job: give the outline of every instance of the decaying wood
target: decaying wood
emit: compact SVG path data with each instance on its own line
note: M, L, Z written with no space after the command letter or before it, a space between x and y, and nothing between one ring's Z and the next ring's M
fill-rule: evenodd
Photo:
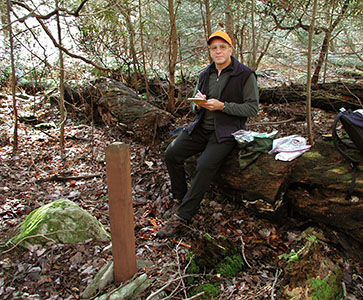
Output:
M363 166L358 171L354 195L349 201L345 199L352 180L353 173L349 165L340 154L336 151L332 142L318 141L311 150L302 156L290 162L276 161L273 155L261 154L258 159L244 170L240 169L238 154L239 148L235 149L225 162L218 173L214 186L227 197L236 201L245 203L246 208L265 217L276 220L283 221L288 215L298 217L303 216L304 220L309 220L348 236L353 247L362 249L363 243ZM352 151L357 158L363 161L361 154L357 151ZM195 161L187 161L187 169L191 170L191 166Z
M354 196L350 199L346 199L347 192L351 185L353 172L349 165L335 149L331 144L327 143L319 142L314 147L313 151L307 153L298 160L291 177L289 181L289 186L286 192L286 200L295 213L320 224L323 224L339 232L343 232L348 237L350 246L349 247L355 248L362 253L363 239L363 167L359 169L356 176L356 185L354 189ZM352 153L359 160L363 162L362 155L357 151Z
M273 155L265 154L261 154L257 160L245 169L241 170L238 156L239 150L237 147L229 158L223 165L217 177L224 180L216 180L218 184L225 192L229 191L230 194L244 202L249 206L254 207L261 212L267 212L271 211L275 212L281 205L281 201L286 185L295 165L296 161L289 162L275 161Z
M337 82L331 83L319 84L316 86L312 87L312 106L314 107L323 109L329 112L336 112L342 107L353 110L362 108L363 90L362 85ZM263 103L271 103L275 104L280 103L305 102L306 98L306 89L305 85L288 85L284 86L260 89L260 101Z
M111 127L117 126L127 132L133 135L134 139L140 142L149 143L153 141L162 132L167 130L174 117L165 111L154 106L143 100L132 90L119 81L105 78L100 78L93 81L83 83L79 85L73 83L66 85L66 96L67 101L84 105L86 107L92 105L94 106L93 112L98 112L104 123ZM90 112L90 108L86 109Z

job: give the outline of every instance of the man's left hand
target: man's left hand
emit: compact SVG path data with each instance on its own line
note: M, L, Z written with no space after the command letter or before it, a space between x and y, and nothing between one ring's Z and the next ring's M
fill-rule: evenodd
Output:
M224 108L224 103L215 98L211 98L206 101L200 102L199 105L200 107L204 107L204 108L209 110L212 111L223 110Z

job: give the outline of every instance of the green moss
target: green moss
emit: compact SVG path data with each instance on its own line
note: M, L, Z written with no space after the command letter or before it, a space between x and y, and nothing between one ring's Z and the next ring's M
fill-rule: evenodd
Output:
M278 256L287 262L282 261L282 266L284 270L285 279L288 284L283 288L284 299L299 299L326 300L340 300L342 296L342 289L341 282L343 277L343 273L340 267L332 262L329 258L325 256L326 252L325 246L322 240L321 232L312 229L308 229L296 240L304 243L303 247L297 251L292 251L288 254Z
M192 251L191 251L186 255L186 259L189 264L187 271L188 274L199 274L200 272L200 268L197 263L195 259L195 253ZM189 284L193 284L196 280L196 279L192 277L188 277L185 281Z
M217 269L217 273L223 275L221 276L228 277L233 276L242 271L244 266L243 258L239 255L235 255L231 257L227 256L225 258L218 267Z
M219 299L220 291L217 285L208 283L209 284L203 284L190 290L189 295L191 297L202 292L205 294L197 298L201 300L214 300Z
M56 242L67 243L71 243L84 241L92 238L105 241L111 238L99 221L90 214L71 201L66 199L62 199L43 206L31 212L20 225L18 228L18 234L13 237L9 242L15 244L21 241L21 245L28 248L32 245L41 245L49 242L58 243Z
M193 274L198 274L200 271L200 269L196 262L194 258L194 253L195 252L191 251L187 254L186 258L189 263L190 260L190 263L188 269L188 273Z
M342 299L343 293L340 283L342 278L342 272L339 268L334 273L330 271L328 275L324 279L317 278L311 279L312 289L312 296L313 300L338 300Z
M304 154L304 158L310 159L313 160L319 160L325 157L318 152L316 151L309 151L305 153Z

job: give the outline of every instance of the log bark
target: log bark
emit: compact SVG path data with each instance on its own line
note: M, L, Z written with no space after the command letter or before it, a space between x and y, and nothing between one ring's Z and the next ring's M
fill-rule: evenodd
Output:
M113 128L117 128L133 135L134 140L147 144L151 143L165 132L169 130L169 126L174 118L170 113L158 108L143 100L132 90L120 82L112 79L104 78L99 78L93 81L80 83L66 84L66 100L76 105L81 105L86 108L86 112L90 113L92 110L97 113L104 123ZM94 109L89 109L90 105L93 105Z
M359 168L353 197L349 200L345 199L352 180L353 173L348 163L335 149L332 141L317 141L312 149L293 161L289 162L277 161L273 155L261 154L258 159L244 170L240 170L238 154L239 148L235 149L222 166L213 185L221 193L231 200L241 202L254 213L282 223L292 217L303 222L312 222L328 229L330 233L334 232L336 242L342 244L345 249L363 256L363 172L363 166ZM352 155L363 163L363 158L359 151L350 150ZM187 161L189 171L194 161Z
M260 213L265 214L276 213L282 205L283 194L285 193L287 183L297 161L288 162L276 161L271 154L261 154L256 161L245 169L241 170L238 155L240 149L236 148L231 155L222 166L217 176L224 180L216 180L220 188L240 201L244 202L246 206Z
M337 82L332 83L318 84L312 88L312 106L314 107L323 109L329 112L336 112L342 107L353 110L362 108L363 92L362 85ZM260 101L263 103L282 103L305 102L306 98L306 85L288 85L290 86L285 86L260 89Z
M318 142L312 151L305 154L302 158L298 160L290 179L285 199L296 215L302 216L304 218L325 226L334 230L338 233L343 233L345 237L340 237L340 242L344 243L343 247L354 252L360 252L361 257L363 253L362 247L363 243L363 169L361 165L356 175L356 185L354 189L354 196L350 199L346 199L347 192L351 186L352 180L353 172L345 159L335 150L334 146L328 143ZM358 161L363 162L363 156L357 151L351 153Z

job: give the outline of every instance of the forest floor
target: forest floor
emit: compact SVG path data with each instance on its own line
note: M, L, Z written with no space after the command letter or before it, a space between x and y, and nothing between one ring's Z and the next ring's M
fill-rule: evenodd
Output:
M156 232L165 222L162 216L169 207L171 198L170 184L163 158L164 150L171 138L167 136L157 145L141 145L132 141L132 136L120 135L104 125L91 126L84 121L87 117L70 111L66 123L65 135L66 161L62 161L58 139L59 131L56 126L42 130L25 118L19 125L19 151L13 156L11 143L12 127L12 105L10 97L1 97L0 105L0 299L81 299L80 295L103 265L113 258L108 243L91 241L70 245L58 244L35 248L30 251L17 247L9 249L4 247L4 243L16 226L33 210L52 201L62 198L70 199L92 214L109 230L108 201L105 168L105 148L117 140L130 145L136 245L136 258L152 262L149 266L140 270L135 276L146 272L150 278L156 279L140 299L144 299L164 285L168 285L164 299L187 299L190 286L182 278L188 263L187 256L195 231L207 233L213 236L223 235L241 245L250 267L233 278L217 278L221 294L219 299L274 299L282 286L283 276L279 271L278 256L294 249L294 238L301 234L302 228L281 226L248 213L242 206L228 201L220 195L210 192L202 203L200 211L191 225L194 231L186 231L175 239L161 240L156 237ZM270 107L264 106L259 116L251 121L254 125L248 129L269 131L277 127L281 134L305 134L304 122L274 123L286 119L282 113L284 105ZM331 245L326 248L332 258L345 269L345 285L348 299L363 299L362 262L346 257ZM56 107L38 97L18 100L19 116L36 113L37 119L42 122L58 124L60 116ZM330 133L334 115L314 109L313 113L315 137ZM187 123L189 119L181 115L174 127ZM55 180L54 175L75 177L69 180ZM209 274L200 275L199 283L208 282ZM305 107L297 105L294 109L304 111ZM270 122L268 126L259 126L260 122ZM109 286L109 291L117 286Z

